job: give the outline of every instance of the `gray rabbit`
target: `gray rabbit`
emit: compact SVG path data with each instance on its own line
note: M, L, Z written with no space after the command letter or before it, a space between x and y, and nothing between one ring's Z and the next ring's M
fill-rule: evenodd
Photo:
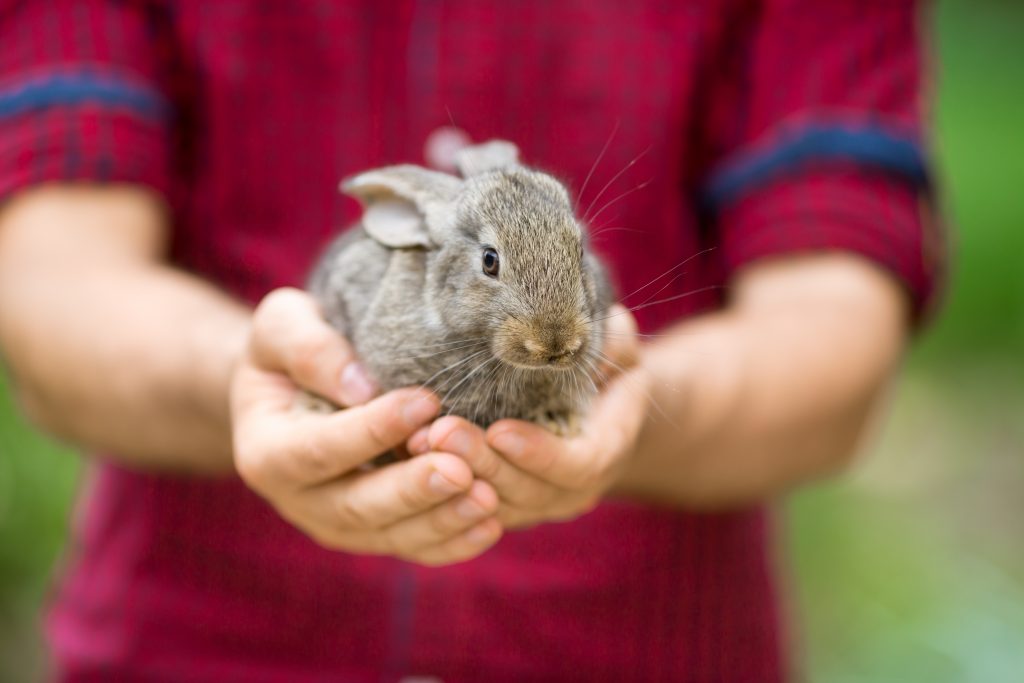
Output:
M516 146L500 140L462 149L456 161L462 178L412 165L400 165L367 171L342 182L342 190L360 200L365 208L361 223L337 239L324 253L308 284L328 321L351 340L362 362L385 390L411 385L428 385L442 400L444 413L462 416L484 427L503 417L534 421L561 435L576 433L581 415L596 390L593 379L603 343L604 318L614 296L604 269L590 249L565 187L549 175L520 165Z

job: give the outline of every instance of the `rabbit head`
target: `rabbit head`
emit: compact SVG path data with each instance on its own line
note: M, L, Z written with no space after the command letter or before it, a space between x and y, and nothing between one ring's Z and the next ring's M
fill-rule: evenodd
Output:
M584 366L599 353L601 334L600 314L609 306L610 293L597 260L588 250L584 231L576 217L566 188L550 175L519 165L514 145L498 141L464 149L457 161L464 178L409 165L378 169L355 176L342 184L343 190L361 200L365 207L363 226L369 236L390 249L426 249L426 314L432 324L462 338L489 339L491 352L502 362L519 368L561 370Z

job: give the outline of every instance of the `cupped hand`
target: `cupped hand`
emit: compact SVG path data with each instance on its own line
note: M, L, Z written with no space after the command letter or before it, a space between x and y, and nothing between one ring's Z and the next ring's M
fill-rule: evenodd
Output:
M246 484L266 499L286 519L324 547L356 553L389 555L428 565L447 564L474 558L496 542L503 531L495 516L499 500L492 485L476 479L467 461L449 453L433 452L375 469L361 468L377 456L401 444L436 417L441 405L436 397L424 389L400 389L375 397L376 389L364 370L356 363L349 343L323 321L313 298L296 289L278 289L268 295L255 310L248 348L234 375L231 396L232 423L236 468ZM296 397L305 389L343 407L335 413L321 414L296 409Z

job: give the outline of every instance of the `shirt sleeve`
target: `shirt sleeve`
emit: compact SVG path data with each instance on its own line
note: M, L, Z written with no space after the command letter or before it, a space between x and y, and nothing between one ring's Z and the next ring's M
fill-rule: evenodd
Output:
M932 210L933 191L924 141L922 72L924 62L919 9L914 2L895 0L768 0L744 5L745 11L727 29L720 60L711 66L708 106L702 132L705 155L701 196L718 230L724 266L729 273L758 258L811 250L844 250L859 253L893 273L906 287L918 316L931 307L944 262L943 240Z
M172 103L172 59L165 17L153 3L118 2L113 0L52 0L48 2L12 2L0 0L0 129L0 201L25 187L52 181L124 182L145 185L166 196L172 191L171 142L175 112Z

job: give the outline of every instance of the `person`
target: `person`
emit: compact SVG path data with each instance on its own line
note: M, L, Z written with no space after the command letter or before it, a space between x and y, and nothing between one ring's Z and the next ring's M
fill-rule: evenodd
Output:
M359 2L52 1L3 3L0 30L0 342L23 411L41 428L96 455L62 576L52 598L46 627L59 680L779 681L787 676L786 640L772 564L771 502L797 486L843 470L869 427L914 327L929 310L941 266L941 237L933 226L924 138L922 29L916 3L704 0L690 3ZM438 398L415 386L381 394L344 339L326 325L301 285L321 246L359 214L336 190L339 179L375 165L424 161L424 148L453 135L514 140L527 162L566 179L643 337L619 345L623 371L604 387L578 437L562 439L525 423L501 421L485 431L453 416L439 417ZM343 406L329 416L295 412L289 406L301 386ZM403 443L416 457L368 472L359 466ZM631 316L622 314L619 339L630 340Z

